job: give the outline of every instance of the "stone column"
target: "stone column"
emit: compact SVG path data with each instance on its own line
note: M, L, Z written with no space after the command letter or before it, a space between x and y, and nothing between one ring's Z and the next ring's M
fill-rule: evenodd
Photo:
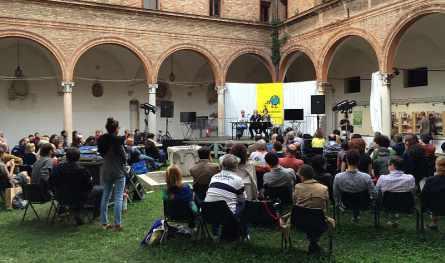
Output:
M64 110L64 126L63 124L64 129L67 133L68 137L68 143L70 144L72 141L73 124L72 103L72 92L74 85L74 83L69 81L65 81L61 83L62 87L63 94Z
M327 131L327 117L329 110L326 103L327 101L327 97L325 97L325 112L327 112L323 115L319 115L319 126L323 131L326 135L327 134L331 131ZM323 95L327 96L328 92L331 88L331 84L327 82L323 81L318 81L317 83L317 87L318 95Z
M156 135L157 133L157 121L156 117L159 113L160 116L160 112L158 111L157 110L156 114L150 113L148 117L148 132L152 133ZM158 84L148 84L148 103L152 105L156 106L156 93L158 86Z
M216 86L215 89L217 90L218 96L218 136L224 136L225 120L225 96L224 98L226 87L223 85L219 85L221 86Z
M382 125L382 134L389 136L391 136L392 125L391 110L391 91L390 93L392 75L390 74L383 74L381 75L382 79L382 84L381 97L382 107L381 111L382 117L381 115Z

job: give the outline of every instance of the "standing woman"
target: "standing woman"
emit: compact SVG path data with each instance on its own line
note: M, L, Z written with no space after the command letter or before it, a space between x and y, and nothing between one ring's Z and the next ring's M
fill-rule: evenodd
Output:
M104 186L101 203L101 212L100 217L101 223L104 229L114 228L116 230L122 230L121 220L123 197L125 185L126 173L126 156L124 148L125 137L118 136L119 130L119 122L112 118L108 118L105 126L107 131L107 133L101 136L98 141L98 151L104 159L104 162L101 169L101 178ZM108 204L113 188L114 185L114 226L110 225L108 222Z

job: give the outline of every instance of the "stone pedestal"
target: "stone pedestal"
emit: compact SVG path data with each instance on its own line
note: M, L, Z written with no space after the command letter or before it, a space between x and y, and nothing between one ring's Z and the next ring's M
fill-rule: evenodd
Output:
M190 176L190 168L196 164L199 161L198 150L201 147L196 145L192 145L190 146L180 146L168 147L167 151L168 153L168 159L171 165L177 166L181 171L183 176Z

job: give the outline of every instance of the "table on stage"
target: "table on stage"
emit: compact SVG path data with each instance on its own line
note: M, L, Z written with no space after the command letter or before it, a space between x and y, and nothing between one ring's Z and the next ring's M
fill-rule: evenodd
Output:
M259 127L256 129L264 129L264 126L266 126L265 130L269 131L270 134L270 130L273 126L271 122L259 121L260 122L242 121L238 121L234 122L231 122L232 127L231 130L231 136L233 141L234 139L234 130L236 135L236 133L237 127L243 124L243 125L247 125L245 129L248 129L253 123L253 125L257 125Z

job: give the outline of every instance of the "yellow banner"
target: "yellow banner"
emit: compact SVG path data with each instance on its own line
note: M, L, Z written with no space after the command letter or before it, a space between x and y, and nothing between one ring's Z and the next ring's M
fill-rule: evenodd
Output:
M263 115L265 108L271 116L271 120L274 125L282 125L284 120L283 111L283 83L271 83L269 84L257 84L257 109L260 114Z

